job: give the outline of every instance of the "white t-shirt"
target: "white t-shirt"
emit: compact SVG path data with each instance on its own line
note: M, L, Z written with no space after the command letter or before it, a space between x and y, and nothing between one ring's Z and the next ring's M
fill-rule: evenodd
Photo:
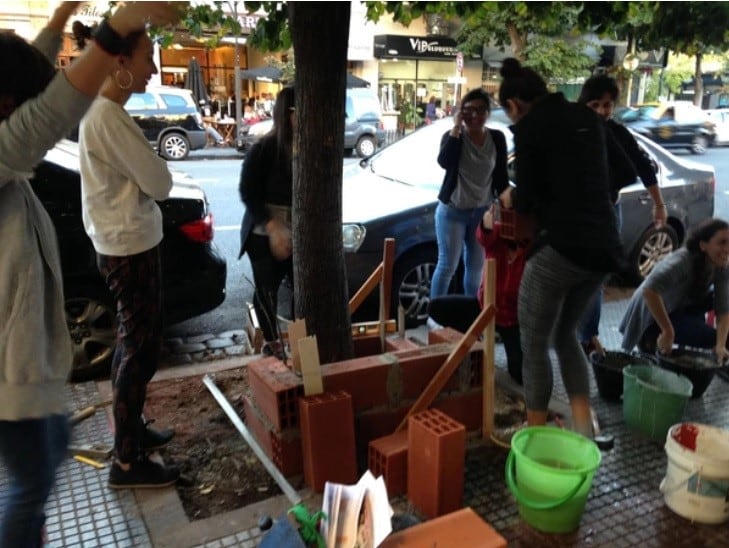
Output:
M172 187L172 177L165 161L152 148L139 127L121 105L101 96L94 101L80 125L79 134L80 163L82 186L82 212L84 227L98 253L113 256L129 256L149 250L159 244L162 239L162 215L156 201L166 200Z

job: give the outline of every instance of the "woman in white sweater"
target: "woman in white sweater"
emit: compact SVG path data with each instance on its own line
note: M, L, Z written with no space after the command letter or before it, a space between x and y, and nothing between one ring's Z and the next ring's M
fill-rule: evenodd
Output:
M139 127L123 108L132 93L144 91L151 76L157 72L153 57L153 43L143 30L129 35L113 69L109 72L97 98L82 121L79 133L83 220L86 231L97 253L97 265L116 303L118 324L117 345L112 361L111 380L113 389L114 441L115 460L110 470L108 483L111 488L154 487L173 484L179 476L179 469L150 460L148 453L170 441L173 432L152 430L145 422L142 415L147 386L157 369L162 340L162 312L161 271L159 246L163 236L161 211L156 202L167 198L172 187L172 178L165 161L155 153Z
M65 458L69 435L64 394L64 387L72 366L72 351L65 319L61 267L55 231L50 218L28 183L33 168L50 148L76 125L96 94L118 51L119 43L130 33L144 28L146 21L162 24L176 20L179 15L168 2L128 3L100 25L93 44L65 70L55 72L53 63L60 46L63 28L79 2L61 3L32 46L13 33L0 33L0 63L6 75L0 82L0 457L8 475L7 491L0 499L0 547L40 546L44 520L44 506L53 484L56 469Z

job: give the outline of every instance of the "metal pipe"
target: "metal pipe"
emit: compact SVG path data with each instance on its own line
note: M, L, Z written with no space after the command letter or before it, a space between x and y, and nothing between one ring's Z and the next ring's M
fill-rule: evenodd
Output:
M226 398L218 388L213 379L208 375L203 376L203 382L236 428L284 493L293 505L299 504L302 500L298 493L288 482L275 465L264 452Z

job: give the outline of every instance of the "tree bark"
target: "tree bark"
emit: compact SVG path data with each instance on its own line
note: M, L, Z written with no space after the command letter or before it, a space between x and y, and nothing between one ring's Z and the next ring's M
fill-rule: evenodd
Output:
M291 33L296 61L296 80L295 84L297 125L294 137L293 167L294 171L293 204L294 291L296 316L306 320L309 334L316 334L321 364L353 357L351 321L348 309L348 293L342 241L342 188L346 79L346 60L351 2L290 2L288 6Z
M702 64L703 53L697 53L695 59L695 72L694 79L695 83L694 90L694 104L699 107L702 107L703 91Z

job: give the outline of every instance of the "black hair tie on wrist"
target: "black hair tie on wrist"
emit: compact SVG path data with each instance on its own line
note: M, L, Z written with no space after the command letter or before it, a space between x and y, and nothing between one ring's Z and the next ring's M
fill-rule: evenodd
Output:
M124 39L109 25L107 20L103 20L98 26L95 31L93 36L96 43L99 47L107 53L114 56L121 54L125 45Z

